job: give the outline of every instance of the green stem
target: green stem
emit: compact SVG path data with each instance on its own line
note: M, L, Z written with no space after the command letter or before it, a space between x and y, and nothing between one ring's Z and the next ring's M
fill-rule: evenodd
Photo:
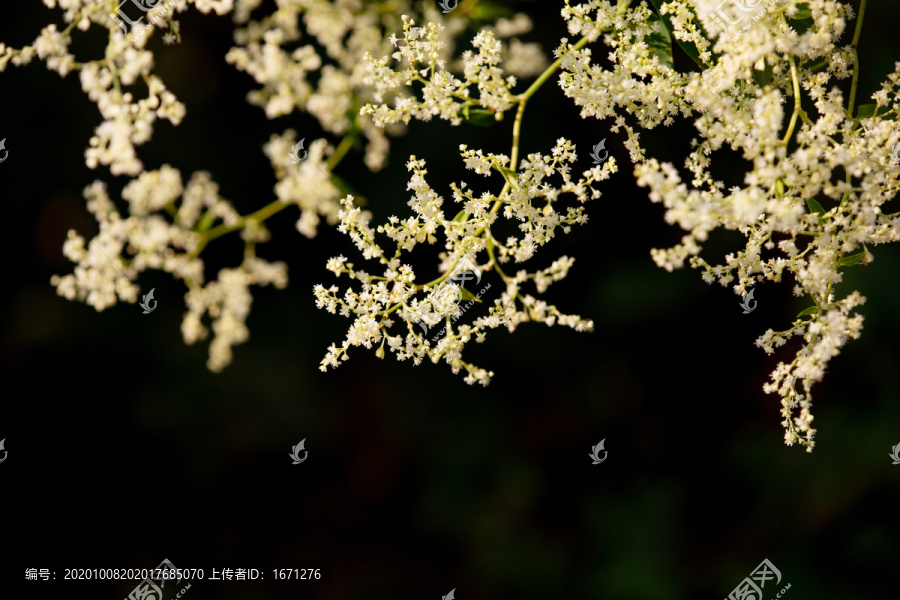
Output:
M457 260L446 273L435 279L431 281L424 284L415 285L417 292L427 287L437 285L441 283L452 273L453 273L459 261Z
M479 0L463 0L459 7L461 11L460 14L464 16L472 12L476 5L478 4Z
M488 229L486 238L487 244L487 248L488 254L494 267L501 276L505 282L510 279L504 272L501 268L495 256L494 251L493 237L490 231Z
M70 38L70 34L72 30L76 27L82 18L83 18L80 12L71 23L62 31L62 35Z
M523 100L527 101L559 68L564 57L560 57L549 66L540 76L524 93L519 96L520 101ZM579 50L585 46L589 41L587 37L582 37L572 48L573 51Z
M519 145L521 126L525 107L527 101L524 99L519 102L519 107L516 116L513 129L513 142L511 155L510 168L513 172L517 172L517 168L519 149ZM507 179L507 184L509 183Z
M107 55L106 60L107 65L113 78L113 82L115 90L116 90L117 98L121 98L122 92L117 69L116 65L111 56Z
M510 169L515 173L517 167L519 152L519 145L523 116L526 103L549 78L560 68L562 61L562 56L549 66L527 90L513 99L519 104L513 128L513 139L510 164ZM492 235L485 225L475 233L475 237L486 235L488 253L492 264L504 280L510 279L501 269L493 251ZM425 284L415 285L417 290L440 284L455 270L455 263L446 273L436 279ZM507 178L499 199L495 203L491 210L492 214L497 212L502 205L502 197L510 187L510 182ZM584 36L573 46L573 50L580 50L590 41ZM384 312L385 317L399 308L399 303Z
M249 220L254 220L260 223L292 205L279 200L276 200L249 215L240 218L234 223L225 223L213 228L204 234L204 244L221 236L243 228ZM326 162L328 169L332 170L346 154L353 145L353 136L347 135L341 142L335 151Z
M797 120L800 115L801 109L800 85L796 65L793 56L789 56L789 60L791 69L791 75L794 100L794 107L789 127L784 137L781 141L782 145L786 145L792 137Z
M860 0L860 6L858 14L854 36L851 44L851 48L853 52L854 62L854 67L850 93L848 110L850 118L853 118L853 114L855 103L858 82L859 70L858 43L861 35L862 27L867 0Z
M261 222L291 205L283 202L280 200L275 200L264 207L244 217L239 217L237 223L232 224L228 223L220 225L212 229L205 235L206 241L210 241L228 233L241 229L246 225L247 221L253 220Z
M350 134L343 138L335 152L326 160L326 165L331 172L343 158L352 146L353 144L353 138Z

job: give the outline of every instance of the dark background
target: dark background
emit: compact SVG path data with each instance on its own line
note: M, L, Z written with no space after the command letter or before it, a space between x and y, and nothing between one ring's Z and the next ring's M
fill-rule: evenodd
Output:
M680 230L664 225L663 210L634 185L623 135L609 133L610 122L584 120L552 81L543 87L526 108L522 152L548 151L559 136L574 140L585 169L590 146L605 138L621 169L589 205L590 223L552 242L530 263L542 268L564 253L578 258L569 278L551 287L546 297L563 311L595 319L593 335L526 323L514 335L494 330L485 344L467 347L467 358L497 373L489 388L468 386L444 364L415 366L357 348L343 367L323 374L317 369L329 343L342 341L350 320L315 309L312 285L335 282L323 266L330 255L360 258L348 238L327 227L312 241L295 232L295 208L270 219L273 241L259 247L260 257L289 263L291 283L287 290L254 289L250 341L235 348L234 363L218 375L205 369L209 341L186 347L180 336L184 286L164 273L147 272L139 280L143 293L154 287L159 308L147 316L135 305L120 304L103 312L56 296L49 277L72 271L60 248L70 227L90 239L97 230L80 191L96 178L107 180L114 198L128 179L86 169L82 155L100 114L81 91L76 72L63 79L36 61L0 74L0 132L10 156L0 167L0 194L4 215L0 427L9 455L0 468L0 597L123 599L136 583L61 582L65 568L152 568L167 558L179 568L258 568L266 578L261 584L194 582L185 599L439 598L455 587L458 598L600 598L657 600L724 597L766 557L780 569L788 598L897 598L900 472L887 455L900 440L900 384L897 301L900 248L876 247L874 264L847 270L839 295L858 288L867 298L863 337L848 344L813 393L817 446L813 454L783 444L779 399L761 389L779 359L791 360L795 343L770 358L752 342L769 327L784 328L809 302L790 295L792 283L758 285L758 309L744 316L731 290L706 284L690 269L670 274L654 266L648 251L678 242ZM169 163L183 173L206 169L243 215L273 200L274 175L261 147L273 133L292 127L309 140L322 134L311 117L297 114L270 122L243 98L256 84L224 62L232 27L229 17L202 16L193 10L182 18L183 43L168 47L155 35L156 71L189 109L181 127L157 121L153 141L138 150L148 170ZM336 171L365 194L378 222L405 211L408 155L428 160L429 183L450 201L449 183L461 179L484 188L486 181L461 167L458 144L508 154L512 118L489 128L416 123L393 145L390 165L377 175L365 172L360 154L349 154ZM895 32L900 10L886 1L870 3L861 51L860 103L878 88L900 54ZM19 48L62 15L34 1L3 4L0 41ZM565 33L557 1L509 3L539 24L531 39L552 50ZM694 134L689 122L641 135L653 155L681 164ZM241 243L234 233L204 251L209 275L240 262ZM323 568L321 583L274 584L273 568ZM705 254L711 261L738 247L739 235L714 235ZM76 32L76 50L95 56L104 34ZM25 568L50 568L56 582L24 582ZM309 459L297 467L288 458L291 447L305 437ZM609 459L594 467L587 454L603 438ZM720 176L737 177L744 164L735 154Z

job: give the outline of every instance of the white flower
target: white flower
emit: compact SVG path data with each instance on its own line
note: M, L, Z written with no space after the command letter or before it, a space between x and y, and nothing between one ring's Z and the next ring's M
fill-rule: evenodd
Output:
M561 45L563 90L582 110L582 116L616 117L616 127L625 129L638 183L648 189L651 201L663 204L667 222L680 226L686 233L679 245L650 252L656 264L671 271L687 262L703 271L703 280L732 286L739 295L761 280L780 281L786 271L796 280L795 294L810 296L818 311L782 332L769 331L757 341L769 353L793 336L803 334L806 342L790 365L780 363L765 391L781 394L788 443L801 442L811 450L813 442L810 387L823 376L827 363L848 340L858 336L863 318L848 313L863 300L855 291L839 302L833 295L849 256L872 260L864 245L897 240L897 219L882 216L879 207L898 193L898 178L884 176L890 146L900 138L894 127L873 117L856 122L847 114L841 92L825 86L852 73L853 50L836 48L852 11L848 5L826 0L805 1L815 24L800 35L789 29L782 15L793 16L801 2L790 0L764 6L748 19L734 3L700 0L693 3L699 22L693 16L688 1L671 0L660 9L672 19L674 38L696 45L703 70L684 73L661 67L645 40L652 32L650 14L644 5L623 13L610 4L587 3L563 9L571 31L597 39L601 31L612 30L604 40L613 48L609 69L593 63L590 49L575 50L569 43ZM683 174L674 165L647 158L636 131L621 116L624 111L646 129L671 124L679 115L691 119L698 133ZM745 237L745 246L714 266L699 256L703 243L716 228L738 232ZM727 186L712 175L716 152L725 147L740 154L747 165L742 185ZM881 105L896 104L900 63L883 89L873 97ZM799 95L815 106L802 113ZM728 29L734 22L742 25L739 33ZM810 67L821 60L827 68L819 70ZM798 406L801 414L791 420L792 410ZM715 39L712 47L705 32Z
M374 231L369 225L369 216L353 205L353 196L342 199L339 230L349 235L365 259L377 259L383 270L376 276L360 270L341 256L330 259L326 267L338 276L344 273L361 284L361 289L351 287L341 296L337 287L315 286L316 307L354 319L342 346L332 345L319 367L324 371L347 359L349 347L375 348L379 359L384 353L383 338L399 360L412 359L416 365L425 357L434 362L445 361L454 373L466 369L465 382L486 385L494 374L464 361L461 356L468 341L484 342L487 330L505 326L511 332L522 322L539 321L551 326L558 323L580 331L592 331L592 321L560 313L556 307L519 293L523 283L532 279L539 293L568 274L574 260L563 256L547 268L530 273L522 269L513 277L505 276L498 263L511 254L523 261L553 237L556 230L583 221L583 207L570 207L565 216L552 209L562 193L571 193L580 204L588 199L586 189L611 172L592 169L575 185L569 174L569 164L576 159L573 144L561 138L548 157L536 154L523 161L514 178L509 171L510 158L460 146L460 154L467 167L484 176L499 171L510 184L503 199L486 194L475 199L466 182L452 185L453 200L466 208L454 218L444 216L444 199L427 184L425 162L412 155L406 166L412 172L408 189L415 194L408 203L415 216L402 220L393 215ZM422 243L436 244L441 233L445 241L439 270L444 274L427 284L413 285L415 275L410 267L399 264L399 257ZM476 317L472 325L456 324L490 291L492 283L483 283L481 274L494 268L506 282L506 289L488 310L488 316ZM527 232L523 239L501 243L489 232L503 203L505 217L520 222L519 228ZM375 240L375 233L383 234L397 246L393 255ZM399 335L392 335L393 315L399 316ZM557 174L564 183L555 188L547 178ZM477 255L486 252L486 263L480 266ZM538 212L532 203L543 202L546 208ZM485 285L477 292L472 286Z

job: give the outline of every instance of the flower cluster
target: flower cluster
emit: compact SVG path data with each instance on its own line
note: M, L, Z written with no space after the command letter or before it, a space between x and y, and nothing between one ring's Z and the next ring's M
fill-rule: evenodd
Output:
M0 44L0 72L9 64L22 65L37 57L62 76L78 70L83 90L97 106L102 118L84 155L89 168L108 167L111 175L130 177L122 193L128 213L120 213L100 180L86 190L88 206L100 225L100 233L90 242L71 230L63 253L76 264L73 273L51 279L60 294L103 310L119 301L136 302L139 276L145 269L161 269L185 281L187 311L181 328L187 344L207 336L203 319L210 316L215 336L210 347L209 368L219 370L231 361L231 347L248 338L245 322L252 300L249 285L287 285L285 265L265 263L255 257L255 244L269 239L262 221L289 206L299 207L298 231L313 238L322 222L337 224L342 183L333 170L357 139L366 139L365 162L374 171L385 165L389 146L387 136L404 132L402 123L386 124L367 117L361 106L383 98L371 84L370 69L360 57L387 53L396 40L386 32L412 22L413 2L402 0L389 12L379 2L304 0L280 3L272 13L254 20L261 3L257 0L177 0L125 3L113 14L107 0L59 1L67 27L61 32L51 23L31 45L17 50ZM181 37L177 16L192 5L202 12L234 13L236 43L225 59L251 76L261 87L247 95L250 102L263 108L270 119L301 110L315 117L325 133L344 137L336 148L323 138L312 140L302 164L288 159L298 135L291 130L273 134L264 149L275 171L275 201L243 217L221 197L209 173L195 173L184 186L179 171L169 166L147 171L137 149L151 139L156 119L166 119L177 126L186 115L186 108L155 74L151 42L158 30L167 31L166 44ZM469 53L451 66L483 89L483 99L497 110L510 105L506 88L514 79L499 83L500 64L526 77L541 71L546 62L538 47L514 38L531 29L531 21L522 14L500 20L475 41L482 49L473 61ZM238 267L221 269L216 280L205 282L204 264L198 255L216 238L239 230L245 242L245 259ZM434 31L448 32L440 39L441 67L453 57L454 39L466 26L465 10L444 16L430 3L421 3L421 12ZM78 60L69 50L74 30L86 31L95 25L108 31L105 57ZM48 7L57 8L57 0L43 0ZM511 40L501 50L498 38Z
M258 20L250 20L251 11L259 3L246 0L235 8L235 22L246 26L236 30L235 37L237 44L226 56L226 60L251 76L263 87L248 94L248 101L265 109L268 118L286 115L296 110L304 111L315 117L324 131L339 136L359 135L366 139L365 163L372 170L379 170L386 164L389 150L387 135L401 135L406 129L400 124L386 129L360 114L360 107L379 98L370 83L363 56L385 54L392 45L386 33L401 25L398 15L414 12L411 0L398 0L388 12L377 2L362 2L358 0L297 0L281 3L275 12ZM453 33L445 40L444 53L449 56L453 49L453 37L465 28L465 18L457 14L443 15L433 3L425 2L421 8L426 18ZM304 33L313 43L299 45ZM519 50L520 55L529 55L528 50Z
M757 342L770 353L792 335L804 334L805 343L791 363L779 363L764 391L781 395L787 443L814 447L809 388L823 377L826 366L847 340L859 336L863 317L848 314L865 300L855 292L837 300L833 291L844 268L873 260L866 246L898 240L898 215L883 215L881 207L900 190L897 166L889 164L891 149L900 139L900 132L889 119L900 111L897 86L900 64L870 104L854 115L855 77L849 100L831 83L852 74L858 67L854 42L837 46L853 13L849 6L828 0L789 0L765 7L739 35L729 35L715 0L688 2L677 0L662 4L659 17L643 6L623 11L604 2L589 2L563 9L570 31L595 41L602 33L613 50L609 69L592 62L590 50L564 43L557 52L563 61L562 89L581 107L583 116L612 117L628 134L637 183L649 189L650 199L666 206L666 220L687 232L678 246L652 251L654 262L670 271L687 263L703 272L704 281L731 285L736 293L744 295L759 281L781 281L786 271L794 279L796 296L809 296L813 304L785 333L766 332ZM674 121L679 115L693 120L698 133L684 166L691 179L687 184L677 166L648 158L624 113L648 130ZM709 234L717 228L738 231L746 237L746 247L724 257L724 264L712 265L699 255ZM725 147L740 153L749 165L740 184L729 185L711 175L715 152ZM701 68L682 74L654 41L669 34ZM727 23L737 22L739 15L726 14Z
M65 256L77 264L73 274L52 277L51 282L62 296L83 301L101 311L121 301L136 302L139 288L134 282L142 271L149 269L162 270L184 280L189 290L186 296L188 308L182 326L185 341L190 344L206 336L207 332L200 319L207 313L213 320L214 338L210 348L209 367L217 372L231 361L231 345L245 341L248 335L245 324L252 298L248 286L273 284L284 288L288 282L284 263L267 263L253 256L254 242L264 240L264 230L249 225L243 232L249 248L239 268L221 270L217 280L204 285L204 264L197 254L206 242L208 229L218 220L225 226L241 218L228 202L219 197L217 187L206 173L196 173L185 186L178 171L166 165L162 169L143 173L125 187L121 196L128 201L130 216L123 218L108 195L105 183L96 182L84 190L88 208L99 223L100 231L89 243L72 229L63 248ZM170 209L171 221L158 213Z
M444 15L435 3L410 0L283 0L268 8L256 0L140 0L143 16L128 29L108 0L43 0L47 7L61 9L66 26L47 25L31 45L16 49L0 43L0 71L38 59L63 77L74 71L101 116L85 152L85 164L127 178L119 201L112 201L105 182L97 181L86 188L87 205L100 227L90 242L71 230L62 250L76 265L72 274L52 277L59 294L102 310L119 302L136 302L138 276L148 268L167 271L187 285L183 336L189 344L209 334L203 319L212 319L209 367L218 371L231 361L231 346L246 340L252 285L287 285L286 267L257 259L254 246L269 239L264 220L291 206L299 210L298 231L312 238L325 222L349 236L364 259L378 265L372 273L339 256L328 261L327 269L356 283L347 288L315 286L316 305L354 320L343 343L330 346L322 370L346 360L350 346L373 348L383 358L385 345L400 359L444 361L470 383L487 383L493 374L462 359L465 343L483 341L488 330L534 320L590 331L591 321L563 313L537 297L568 274L574 259L563 256L547 267L506 273L509 263L526 263L556 235L588 220L583 203L600 195L594 186L618 169L614 158L573 178L575 146L561 137L549 153L518 157L525 104L558 71L561 88L586 118L611 119L613 132L624 131L637 183L665 208L665 220L685 231L679 245L651 251L652 260L669 271L690 264L709 282L717 282L743 295L760 282L791 280L796 295L811 299L786 331L768 331L756 341L769 354L793 337L804 342L792 361L779 363L763 390L780 395L787 443L814 447L810 390L846 342L861 335L862 317L852 312L865 301L859 293L835 294L845 269L873 261L870 246L899 240L900 213L886 214L882 209L900 190L900 167L890 154L900 142L900 62L868 104L857 104L861 18L848 41L853 8L835 0L790 0L722 3L718 0L653 0L658 9L626 0L562 0L561 15L575 41L561 40L550 65L539 47L518 39L533 28L530 18L518 14L481 27L462 53L456 49L475 3L466 2ZM148 171L137 154L160 118L179 125L187 109L154 73L153 37L162 29L168 42L181 37L177 16L191 8L235 18L235 44L225 59L258 84L247 98L271 119L303 111L316 119L323 135L307 132L308 154L299 164L289 159L298 132L273 132L264 150L274 168L274 201L244 216L220 196L210 174L198 171L186 179L170 165ZM450 186L454 208L426 181L425 161L410 157L410 214L371 225L373 215L358 208L335 170L342 158L362 141L366 167L374 171L387 164L390 136L402 134L411 119L495 124L515 110L509 155L460 146L462 164L477 175L496 177L502 189L476 194L464 180ZM686 118L697 130L682 166L648 156L640 133ZM245 243L244 261L207 282L200 254L215 238L239 231ZM407 256L421 244L443 244L437 278L420 284ZM73 33L97 26L109 34L104 55L77 59L70 51ZM703 245L715 230L742 233L745 243L718 261L703 255ZM725 152L742 156L747 168L726 182L713 174ZM675 52L696 63L689 72L675 69ZM496 280L476 290L464 272ZM536 77L530 88L516 93L519 78ZM609 49L602 62L594 59L601 43ZM482 313L467 324L469 309Z
M448 64L448 44L444 26L432 21L419 28L412 19L403 14L403 41L391 35L390 42L397 49L392 54L376 59L367 51L365 65L367 70L366 83L374 86L376 104L366 104L360 114L371 116L375 124L382 127L398 123L408 124L412 117L425 122L437 117L456 125L476 114L488 114L498 121L515 102L510 90L517 82L515 75L503 77L505 60L508 69L525 76L541 72L546 62L542 53L533 45L525 45L514 38L507 50L500 38L529 30L532 24L523 14L517 23L505 22L498 24L497 31L483 30L474 37L472 44L477 51L466 50L460 60L462 78L456 76ZM412 87L414 83L422 85L417 94ZM473 87L478 95L473 97ZM390 65L396 60L396 68Z
M51 279L60 294L102 310L120 301L137 302L139 274L148 269L161 269L185 281L187 309L182 328L187 344L207 336L202 317L211 316L215 336L210 347L209 367L218 371L231 361L231 345L244 341L248 335L244 324L250 305L249 284L286 286L286 270L280 263L270 265L254 257L254 244L268 239L261 221L291 205L301 209L297 229L309 238L315 235L321 220L336 224L340 192L333 168L348 149L356 132L370 135L367 162L374 168L382 165L388 149L383 130L360 118L349 124L336 108L358 111L357 89L362 87L362 72L354 55L386 47L374 6L356 7L357 2L292 2L261 22L252 22L234 34L238 45L226 58L251 74L265 87L249 98L266 107L271 118L298 108L317 116L326 132L348 135L338 149L321 138L310 143L308 157L298 166L287 159L297 134L290 130L273 135L264 149L275 170L274 202L244 217L218 195L217 187L208 173L196 172L185 187L178 170L166 165L157 170L146 170L137 149L151 139L156 119L166 119L177 126L186 115L186 108L154 73L154 54L149 45L158 29L179 35L177 16L192 6L205 13L225 14L233 10L236 22L246 24L260 2L253 0L169 0L165 2L126 3L119 8L135 14L111 13L108 0L81 0L77 2L44 1L49 8L62 7L67 27L61 32L54 23L44 28L33 44L17 50L0 44L0 71L11 65L25 65L36 57L62 76L77 70L83 90L96 105L102 119L84 153L89 168L108 167L111 175L130 177L121 194L129 212L120 214L107 192L107 184L97 181L86 190L88 208L98 221L100 233L89 242L71 230L63 253L76 265L73 273ZM221 270L217 279L205 284L204 264L198 255L215 238L240 230L246 246L244 262L235 268ZM69 50L76 29L83 32L97 26L107 31L108 41L103 57L76 58ZM298 39L301 14L308 28L330 55L324 61L309 45L285 56L279 45ZM305 74L317 68L318 90L304 81ZM346 23L346 12L357 7L357 19ZM344 34L353 31L352 43L342 50Z
M783 346L792 336L801 335L806 342L790 364L780 363L772 375L772 382L765 384L764 388L767 393L778 393L783 399L782 416L786 442L790 444L803 440L812 447L815 430L811 426L812 419L810 395L812 384L823 379L825 364L840 352L840 348L850 339L857 339L862 331L862 315L849 316L850 311L865 301L858 293L854 292L838 302L831 302L828 310L807 321L798 318L787 331L775 332L770 329L757 340L757 345L772 355L774 347ZM792 421L793 412L799 406L799 416ZM803 385L803 393L797 392L797 382Z
M365 259L379 261L379 270L373 273L357 267L341 255L330 260L326 267L337 276L345 274L359 283L359 289L318 286L314 288L318 307L354 319L341 346L332 345L321 365L323 371L347 359L350 346L375 347L377 356L384 357L384 345L401 360L446 362L455 374L464 368L466 383L487 385L494 373L462 360L463 349L469 341L483 342L488 330L503 327L512 333L522 322L535 321L568 326L578 331L591 331L594 323L578 316L565 314L524 290L530 279L540 295L551 283L565 277L575 260L564 256L547 268L507 275L500 265L509 261L525 262L559 230L567 233L573 224L587 222L581 203L600 194L591 186L615 171L615 160L585 172L578 182L571 180L570 169L576 157L572 143L560 138L549 155L531 154L514 170L509 157L459 148L467 169L482 175L500 174L506 182L500 194L475 194L465 182L451 185L453 200L459 205L454 217L445 214L444 198L427 184L425 162L412 156L407 166L412 174L408 188L414 194L408 202L413 214L402 220L393 215L375 229L371 225L371 215L354 206L352 195L343 199L339 230L349 236ZM457 300L479 301L490 285L478 293L448 282L462 265L480 273L496 271L505 287L484 316L454 327L463 312ZM413 268L400 259L420 243L437 244L439 234L445 240L439 268L443 275L428 283L417 284ZM518 221L522 236L510 236L504 244L494 236L501 214L509 221ZM561 193L571 193L579 204L563 212L559 207ZM380 233L393 243L396 249L390 253L375 238ZM429 341L429 328L444 322L445 328ZM553 175L562 178L562 185L555 185L549 180ZM424 333L415 327L423 322Z

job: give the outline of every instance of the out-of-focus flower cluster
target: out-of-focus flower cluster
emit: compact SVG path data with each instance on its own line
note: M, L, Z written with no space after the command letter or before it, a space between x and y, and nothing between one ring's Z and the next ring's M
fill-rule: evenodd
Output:
M383 166L389 149L384 129L359 114L359 107L374 94L363 81L366 71L359 60L365 52L380 52L391 46L383 33L384 24L399 23L399 12L385 10L380 2L305 0L281 1L271 14L252 21L261 0L143 0L116 4L105 0L43 0L49 8L62 8L67 26L61 32L54 23L45 27L33 44L16 50L0 43L0 71L11 65L26 65L36 56L62 76L78 71L82 89L97 106L102 118L84 155L89 168L108 167L111 175L130 177L122 193L128 212L120 214L107 192L107 184L97 181L87 189L88 207L99 223L100 233L90 242L71 230L63 253L77 265L72 274L52 278L60 294L103 310L119 301L137 302L139 274L146 269L162 269L185 281L187 311L181 328L188 344L208 335L202 320L209 315L215 335L210 347L209 367L218 371L231 361L231 346L248 338L245 322L252 298L247 287L252 284L286 286L286 267L280 263L271 265L255 258L254 244L269 238L261 221L289 206L299 207L298 231L313 238L323 220L336 225L341 183L332 170L357 137L368 138L364 161L372 170ZM234 14L236 44L225 59L253 77L262 88L248 94L249 101L264 108L270 119L301 110L316 117L325 133L345 137L338 149L321 138L310 142L306 158L298 165L288 158L298 136L291 130L273 134L264 149L275 171L274 202L243 217L219 195L209 173L195 173L183 190L180 171L169 166L147 171L136 150L151 139L156 119L166 119L177 126L186 115L186 108L154 73L154 53L150 45L158 30L166 33L166 44L181 38L177 16L193 6L203 13ZM246 246L244 263L233 269L222 269L216 279L204 285L203 261L198 256L212 239L240 230ZM109 32L104 55L77 59L69 50L74 34L97 26ZM426 13L459 32L466 21L460 17L445 18L428 2ZM409 10L412 2L401 2L396 8ZM296 44L305 35L316 43ZM396 125L387 132L398 134L405 128Z
M500 19L477 37L485 46L477 65L467 59L453 61L454 39L468 24L464 9L444 16L433 2L381 2L358 0L284 0L264 15L261 0L136 0L115 5L107 0L43 0L48 7L63 9L66 26L61 32L54 23L46 27L32 45L16 49L0 44L0 67L27 64L36 56L64 77L77 70L83 90L98 107L102 120L84 153L89 168L108 167L112 175L130 177L121 194L128 212L120 213L101 180L87 187L88 208L98 221L100 233L89 241L71 230L63 253L76 264L73 273L51 279L60 294L103 310L119 301L136 302L139 294L138 277L145 269L161 269L184 281L188 289L182 331L187 344L207 336L207 316L215 334L210 347L209 368L219 370L230 362L232 346L248 339L246 320L252 300L249 285L287 285L285 264L269 264L255 257L255 244L269 239L264 220L291 205L299 208L298 231L313 238L323 222L337 224L343 183L332 170L357 140L366 140L364 163L374 171L384 166L388 156L388 136L405 132L404 124L373 121L361 107L384 98L372 85L371 70L362 57L388 53L396 40L387 34L413 22L409 14L420 14L442 33L440 60L472 81L495 78L501 65L525 77L540 72L548 63L538 47L515 38L531 29L531 21L523 15ZM311 140L302 161L290 160L299 136L292 130L272 134L264 149L275 171L274 201L243 216L221 197L209 173L195 173L184 187L180 171L167 165L147 171L136 150L151 139L156 119L166 119L176 126L185 118L186 108L154 73L154 55L150 41L162 30L167 45L181 39L177 16L193 6L203 13L234 14L236 44L225 60L251 76L260 87L248 94L248 101L263 108L270 119L301 111L315 117L325 134L337 136L341 143L333 146L323 138ZM222 269L215 280L206 283L201 251L216 238L239 230L245 242L245 259L238 267ZM74 32L98 26L109 33L104 55L77 59L69 50ZM508 94L492 83L484 96ZM501 51L498 39L509 40Z
M900 141L898 83L900 63L868 105L857 110L833 82L850 77L857 62L854 47L846 38L838 45L854 12L848 5L828 0L787 0L763 6L748 17L730 5L723 18L717 0L675 1L660 4L665 22L643 5L623 11L607 2L567 3L563 13L571 33L605 41L612 49L609 68L593 62L590 48L577 49L565 42L556 53L563 59L562 87L588 117L611 118L626 131L639 185L649 188L651 200L666 206L666 220L687 232L678 246L651 252L656 264L670 271L687 263L702 270L704 280L733 286L734 292L744 295L759 281L780 281L786 272L793 279L796 296L808 296L814 304L783 333L766 332L756 343L770 353L793 335L802 335L805 342L791 363L779 363L764 390L781 395L787 444L799 442L813 449L810 387L822 378L827 364L848 339L859 337L863 317L849 313L865 300L854 292L839 300L833 292L844 268L873 260L866 246L899 240L900 215L882 213L882 206L899 192L898 167L891 164L891 149ZM679 116L692 120L698 133L684 166L689 182L677 166L648 158L625 114L646 130L671 123ZM711 265L700 254L708 235L717 228L738 231L746 237L746 247L726 256L723 264ZM711 175L715 152L726 147L741 154L748 166L740 182L725 183ZM699 71L677 72L655 42L668 33L699 66Z
M287 284L286 266L282 263L268 263L253 256L254 242L265 240L265 231L251 224L243 230L247 246L244 262L236 269L223 269L216 280L204 285L204 264L197 256L205 243L205 234L218 220L225 226L243 220L230 204L219 196L217 187L206 173L196 173L185 186L178 171L166 165L158 171L145 172L126 186L121 195L128 202L129 216L123 218L108 195L106 185L98 180L84 191L88 209L99 222L100 232L89 242L71 229L63 249L65 256L77 264L73 274L52 277L51 282L62 296L83 301L101 311L121 301L136 302L139 288L134 282L142 271L149 269L163 270L184 281L189 290L186 297L188 308L182 326L185 341L191 343L208 335L201 318L209 314L215 335L210 348L209 367L217 372L231 361L231 345L245 341L248 335L245 324L252 300L248 286L273 284L282 288Z

